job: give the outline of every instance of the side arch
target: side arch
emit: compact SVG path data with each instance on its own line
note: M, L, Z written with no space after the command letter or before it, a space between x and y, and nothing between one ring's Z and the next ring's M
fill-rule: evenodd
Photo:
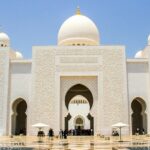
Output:
M17 135L22 134L26 135L27 121L27 114L26 116L27 105L26 101L22 98L18 98L13 102L12 107L12 109L13 113L11 117L11 131L12 135Z
M147 115L145 111L146 111L146 107L147 107L146 103L142 98L138 97L137 97L134 99L133 100L131 104L131 107L133 112L131 117L132 119L132 134L136 134L138 132L139 134L143 134L147 133Z

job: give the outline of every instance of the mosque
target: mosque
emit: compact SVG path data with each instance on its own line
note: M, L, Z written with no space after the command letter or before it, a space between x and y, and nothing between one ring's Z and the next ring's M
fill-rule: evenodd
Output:
M32 58L29 60L24 59L21 53L11 49L9 36L3 32L0 33L0 135L17 135L22 129L26 135L35 135L38 130L31 125L38 123L43 123L49 125L43 129L46 133L51 127L56 135L60 129L92 129L95 135L98 134L110 135L112 132L112 125L118 122L122 122L128 124L128 127L123 129L123 134L135 134L138 127L140 132L144 129L145 133L150 133L150 57L150 35L148 38L148 42L144 49L138 52L133 59L126 59L125 45L102 45L100 41L100 34L94 22L90 19L82 14L78 8L76 14L66 20L61 26L58 33L58 44L55 46L33 46L32 51Z

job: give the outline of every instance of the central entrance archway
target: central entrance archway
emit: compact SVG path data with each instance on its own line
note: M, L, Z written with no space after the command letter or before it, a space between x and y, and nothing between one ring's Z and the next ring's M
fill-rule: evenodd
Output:
M71 87L66 94L65 99L65 103L66 107L68 110L68 114L65 118L65 129L69 130L79 128L84 130L88 129L93 131L94 129L94 118L91 116L90 111L91 107L92 109L93 101L93 97L91 91L85 86L81 84L78 84Z
M16 100L15 101L12 106L13 113L12 116L12 135L17 135L21 134L26 135L26 131L27 121L26 122L27 118L26 112L27 108L27 104L25 100L21 98L20 98Z

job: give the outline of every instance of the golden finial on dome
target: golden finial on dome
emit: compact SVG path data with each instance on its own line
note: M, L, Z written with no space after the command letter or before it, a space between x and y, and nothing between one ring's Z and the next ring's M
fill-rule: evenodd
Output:
M78 6L76 11L76 15L80 15L81 14L80 9L80 7Z

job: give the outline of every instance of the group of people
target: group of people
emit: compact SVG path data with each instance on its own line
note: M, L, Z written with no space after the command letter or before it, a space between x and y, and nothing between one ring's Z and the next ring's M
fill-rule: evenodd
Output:
M69 131L65 130L60 129L59 134L60 139L67 139L68 132Z
M140 135L140 134L144 135L145 133L145 132L144 128L140 130L139 128L136 128L136 135Z
M134 133L136 135L144 135L145 134L145 130L144 129L136 128L136 132L135 130ZM119 134L117 130L115 129L113 129L112 134L112 136L119 136Z
M90 136L88 135L93 135L94 133L92 129L78 129L64 130L63 132L62 128L59 133L59 137L62 139L63 137L64 139L67 138L68 134L70 136L76 136L86 135Z
M21 128L19 131L19 135L26 135L26 128Z
M67 139L68 132L66 131L68 130L64 130L63 132L62 128L59 132L59 135L60 139ZM53 128L52 130L50 127L48 134L48 135L50 138L51 140L53 138L54 134Z
M48 132L48 135L51 139L54 135L54 133L53 129L50 128ZM40 132L39 130L37 136L42 137L46 136L45 135L44 131L40 130Z
M76 128L78 129L72 129L68 131L68 135L74 136L78 136L82 135L87 136L85 135L89 136L94 134L93 129L82 129Z
M112 136L119 136L119 134L117 130L115 129L113 129L112 134Z
M42 137L46 136L45 135L44 131L40 131L42 130L38 131L38 135L36 136Z
M59 138L62 139L67 139L68 134L69 135L71 136L86 135L93 135L93 130L91 129L73 129L69 130L69 131L65 129L65 130L60 129L59 134ZM52 139L54 135L54 132L52 128L50 128L48 132L48 136ZM38 134L38 136L42 137L46 135L45 134L44 131L39 131Z

